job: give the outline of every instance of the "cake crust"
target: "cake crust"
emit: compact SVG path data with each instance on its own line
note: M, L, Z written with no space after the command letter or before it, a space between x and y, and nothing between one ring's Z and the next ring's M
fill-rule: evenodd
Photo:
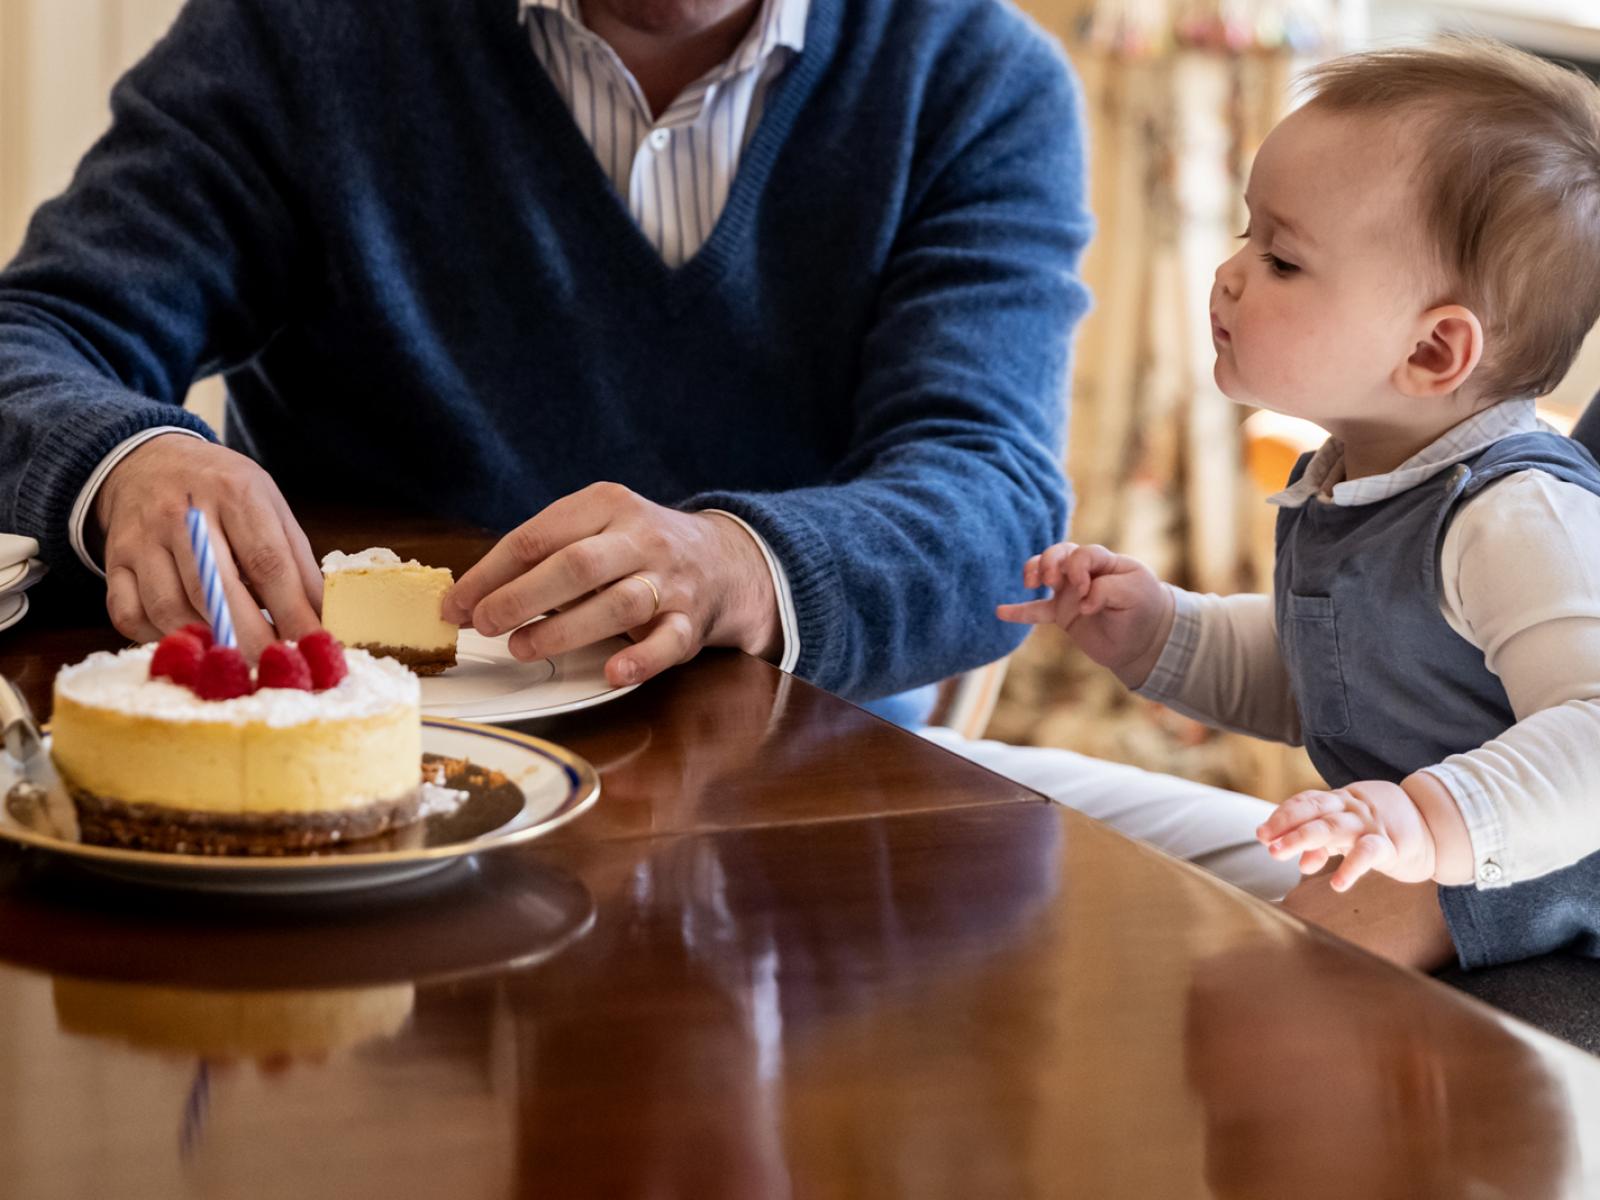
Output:
M398 797L340 811L235 813L207 813L102 797L68 782L67 786L76 810L83 842L129 849L204 856L277 856L294 855L374 837L411 825L419 819L422 795L420 786Z
M406 646L396 646L368 643L355 643L354 648L363 650L376 657L385 657L398 661L419 676L430 676L440 674L454 667L458 663L455 645L425 649Z

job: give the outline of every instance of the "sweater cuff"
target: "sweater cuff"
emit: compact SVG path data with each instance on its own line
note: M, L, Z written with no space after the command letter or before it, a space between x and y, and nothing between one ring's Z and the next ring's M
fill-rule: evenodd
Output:
M794 673L835 693L848 691L852 682L846 618L847 607L829 539L791 505L785 504L781 496L728 493L702 493L677 506L686 511L719 509L745 522L764 539L788 581L794 609L799 655L793 666Z
M36 538L41 546L40 557L52 565L75 558L70 539L70 521L75 502L97 466L123 442L148 429L169 425L215 441L215 435L201 419L179 407L120 392L87 400L73 411L73 420L51 430L39 440L21 479L15 506L16 532Z

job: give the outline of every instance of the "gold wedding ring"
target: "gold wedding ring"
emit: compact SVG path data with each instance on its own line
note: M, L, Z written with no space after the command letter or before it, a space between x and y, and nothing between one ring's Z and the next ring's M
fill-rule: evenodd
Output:
M652 611L646 619L647 621L652 619L660 612L661 600L659 592L655 584L641 574L632 574L628 578L639 580L648 587L652 595L653 601Z

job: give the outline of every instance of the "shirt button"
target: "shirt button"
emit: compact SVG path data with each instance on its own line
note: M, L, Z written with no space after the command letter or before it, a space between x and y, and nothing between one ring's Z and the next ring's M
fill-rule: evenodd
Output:
M649 136L650 144L657 150L665 149L669 143L670 135L668 131L664 129L659 129L652 132Z
M1494 860L1487 860L1479 867L1478 876L1481 882L1493 884L1499 882L1503 877L1504 871Z

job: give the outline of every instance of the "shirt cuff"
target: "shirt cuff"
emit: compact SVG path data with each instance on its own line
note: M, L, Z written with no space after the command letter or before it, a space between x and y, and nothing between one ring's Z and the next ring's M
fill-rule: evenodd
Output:
M1134 691L1137 695L1163 703L1172 703L1176 700L1198 647L1202 623L1199 603L1192 593L1168 584L1163 584L1174 599L1174 622L1168 638L1156 663L1143 685Z
M1486 890L1510 886L1516 880L1514 866L1509 855L1505 825L1497 808L1471 773L1448 761L1423 769L1446 788L1454 800L1466 824L1473 855L1475 883L1478 888Z
M97 494L107 475L132 451L153 438L167 433L177 433L206 440L201 434L186 428L175 426L161 426L143 430L118 444L98 464L77 496L69 517L69 543L76 556L95 574L104 579L105 572L88 551L84 536L85 528Z
M750 524L735 514L722 509L708 509L703 511L724 516L739 525L756 544L769 570L778 606L782 644L776 665L784 672L792 673L800 656L800 644L797 615L791 586L786 572L766 541Z

